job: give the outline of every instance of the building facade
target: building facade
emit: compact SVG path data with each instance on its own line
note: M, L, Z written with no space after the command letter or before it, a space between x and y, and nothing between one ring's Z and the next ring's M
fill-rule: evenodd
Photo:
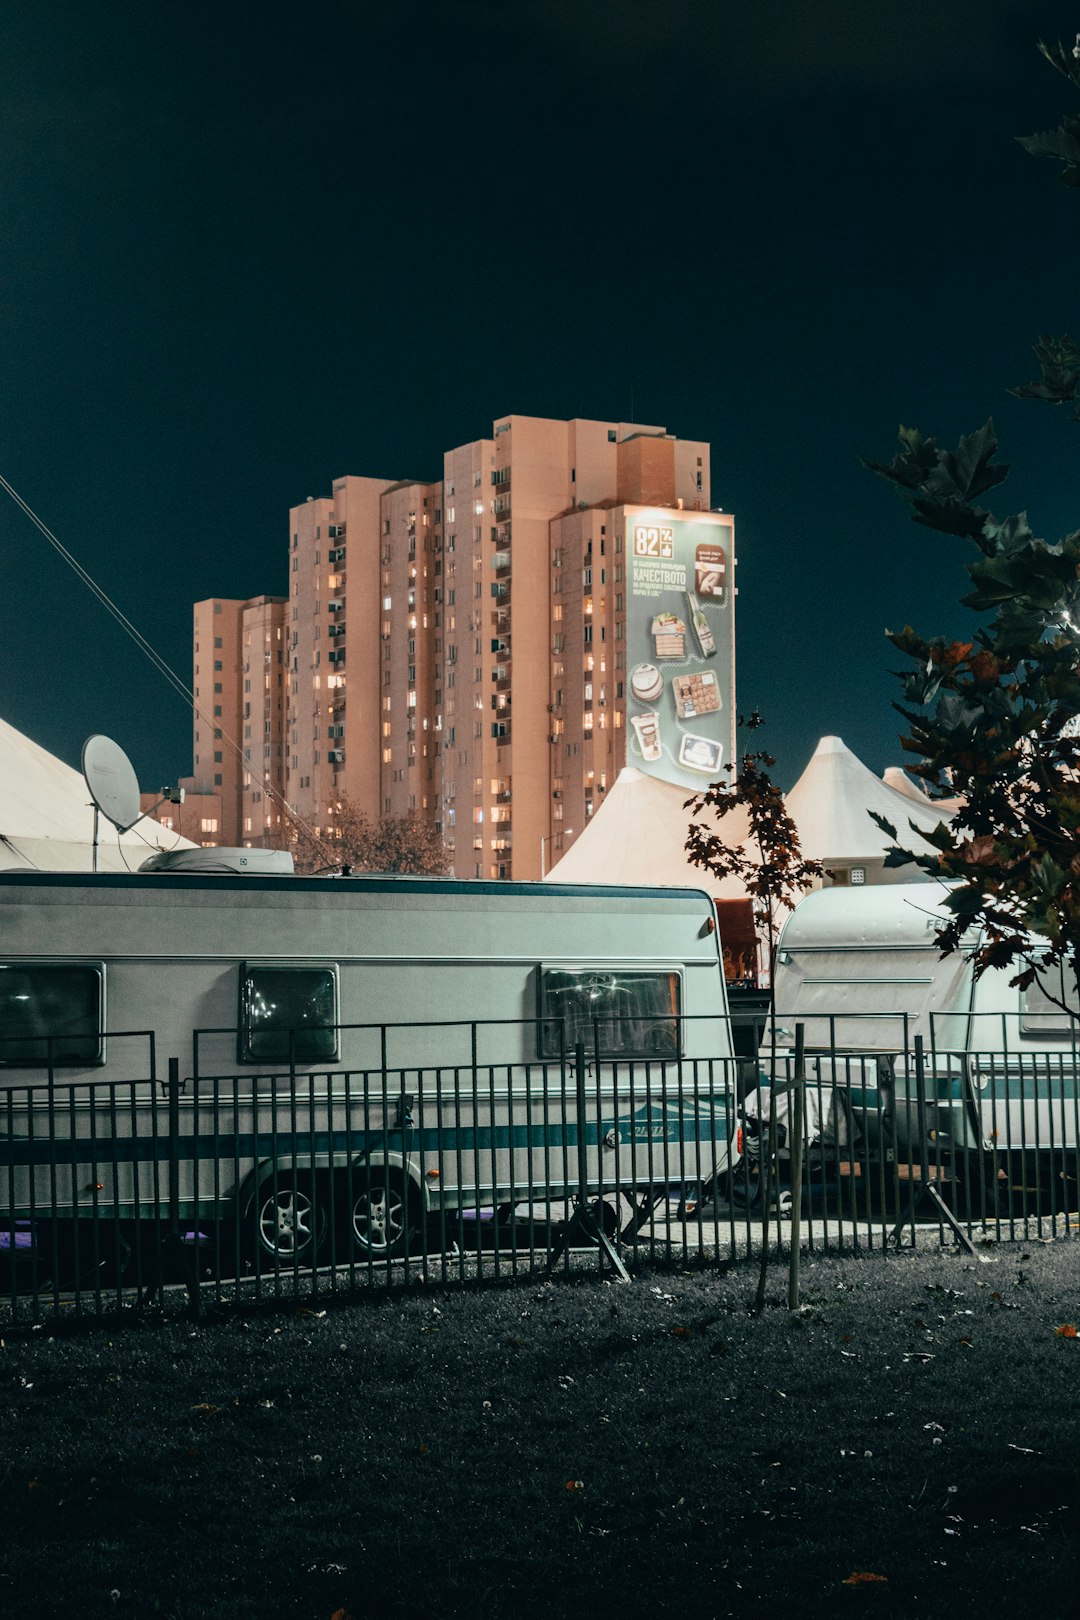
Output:
M193 773L179 781L187 797L185 806L163 806L157 818L174 817L177 830L205 845L274 847L288 841L288 820L283 809L286 794L285 747L287 718L286 651L286 598L261 596L246 600L212 598L195 604L193 619Z
M298 818L330 845L348 809L370 818L414 814L439 828L459 877L540 878L584 826L626 762L699 787L731 756L734 718L732 519L712 511L708 444L676 439L660 426L508 415L495 421L491 436L446 451L437 481L339 477L327 497L309 498L289 513L289 598L197 604L195 627L196 686L214 710L195 726L195 783L223 794L223 842L275 842L288 835L267 802L266 785L278 783ZM244 758L230 764L216 726L228 716L243 729ZM273 678L257 692L256 653L276 653L279 628L283 659L260 667ZM701 557L722 559L710 574Z

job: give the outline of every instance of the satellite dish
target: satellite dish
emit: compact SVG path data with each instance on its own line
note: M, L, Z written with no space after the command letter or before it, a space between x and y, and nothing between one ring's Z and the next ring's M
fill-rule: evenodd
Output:
M129 759L121 747L107 736L98 734L87 739L82 750L82 771L96 809L121 832L127 831L142 815L137 777Z

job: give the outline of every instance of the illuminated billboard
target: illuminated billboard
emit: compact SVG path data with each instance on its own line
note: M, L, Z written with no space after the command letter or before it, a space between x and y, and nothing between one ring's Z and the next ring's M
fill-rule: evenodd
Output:
M717 780L731 760L734 730L734 595L733 520L726 515L625 507L627 763L644 772L695 790Z

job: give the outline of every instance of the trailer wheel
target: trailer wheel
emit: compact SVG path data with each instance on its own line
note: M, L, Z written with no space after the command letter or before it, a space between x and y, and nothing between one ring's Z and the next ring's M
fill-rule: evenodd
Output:
M322 1245L326 1232L326 1216L324 1204L317 1196L312 1178L286 1176L266 1180L259 1189L255 1202L257 1235L260 1250L280 1262L292 1263L312 1260Z
M353 1200L349 1218L349 1237L354 1252L372 1258L389 1258L402 1253L419 1232L419 1214L399 1171L373 1166L353 1182Z
M1008 1216L1009 1206L1008 1186L997 1154L989 1151L980 1152L957 1153L954 1167L954 1196L957 1214L971 1222L996 1220Z
M728 1173L726 1190L729 1202L734 1207L740 1209L750 1209L757 1208L763 1200L764 1186L764 1177L757 1162L743 1160L731 1167Z

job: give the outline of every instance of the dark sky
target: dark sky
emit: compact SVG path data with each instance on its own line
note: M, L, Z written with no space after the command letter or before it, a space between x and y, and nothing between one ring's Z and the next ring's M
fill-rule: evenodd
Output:
M1070 528L1080 428L1005 391L1036 374L1029 347L1038 333L1074 330L1079 200L1013 140L1079 110L1075 93L1036 53L1037 37L1073 39L1080 8L1053 0L394 0L87 5L39 0L0 12L0 360L4 383L0 469L186 680L194 599L285 590L287 508L343 473L437 477L442 450L484 435L502 412L640 419L713 443L713 501L737 515L739 708L762 708L782 783L793 782L820 735L838 732L875 770L900 759L885 625L952 633L964 628L962 545L917 529L890 488L859 468L859 454L888 458L901 421L950 440L993 414L1014 473L994 509L1029 508L1037 531L1053 538ZM0 715L74 764L86 734L105 730L123 743L147 787L190 771L190 718L179 700L4 495L0 495Z

